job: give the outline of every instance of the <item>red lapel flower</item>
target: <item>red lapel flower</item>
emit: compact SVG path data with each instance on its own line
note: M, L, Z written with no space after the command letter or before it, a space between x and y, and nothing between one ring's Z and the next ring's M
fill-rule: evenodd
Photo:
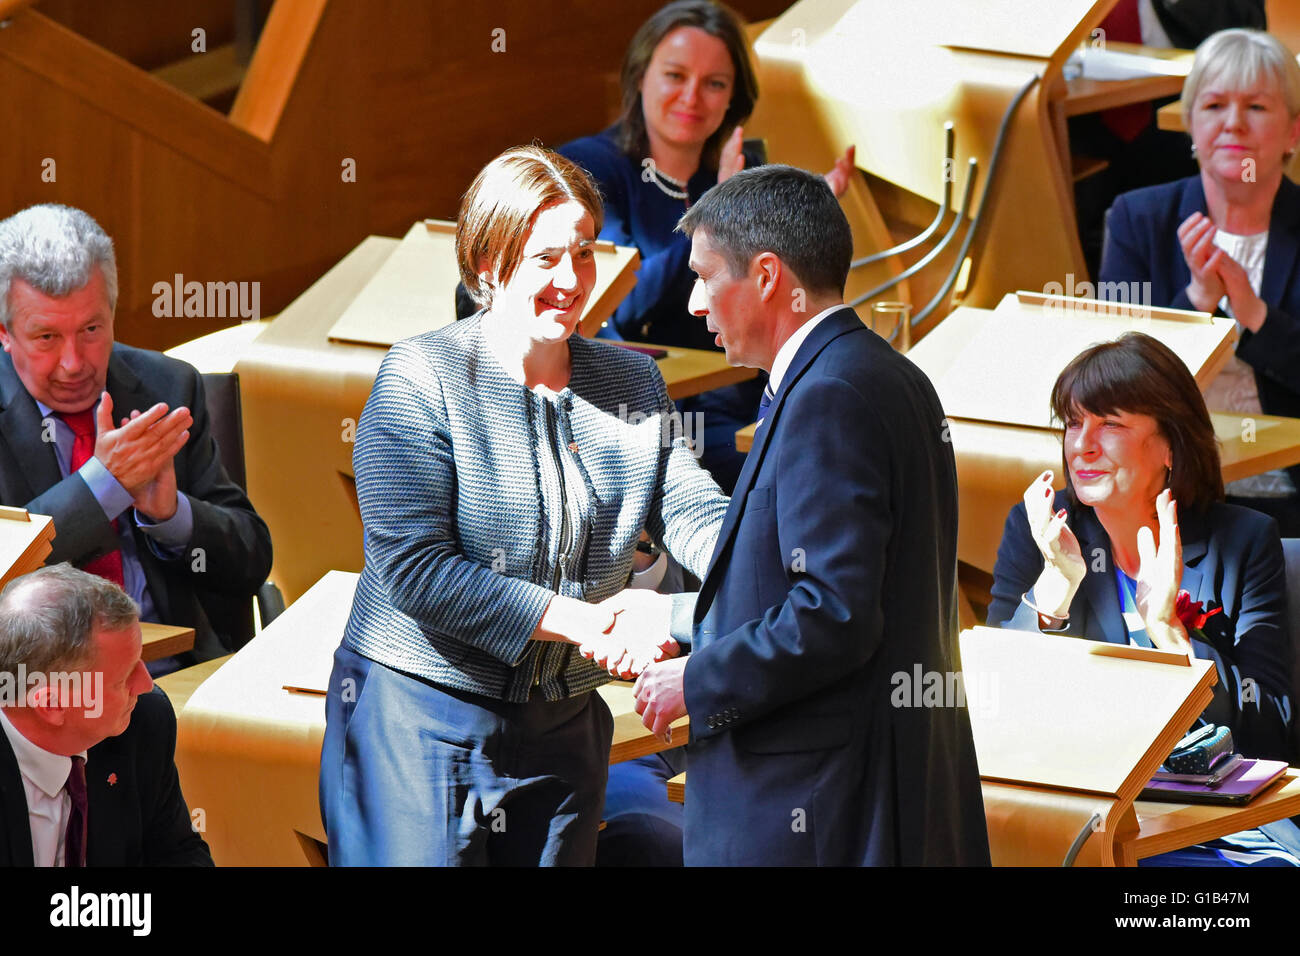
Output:
M117 776L115 772L109 774L107 780L108 784L112 786L116 785L117 781Z
M1189 634L1194 631L1200 632L1209 618L1222 611L1222 607L1217 607L1204 612L1202 602L1192 602L1190 592L1181 589L1176 596L1175 614Z

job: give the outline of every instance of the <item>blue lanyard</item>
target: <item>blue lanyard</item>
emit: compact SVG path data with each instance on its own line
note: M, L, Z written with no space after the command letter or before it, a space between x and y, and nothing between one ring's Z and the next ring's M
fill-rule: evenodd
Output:
M1130 628L1128 623L1130 614L1139 617L1136 602L1135 590L1136 582L1130 578L1119 568L1118 563L1114 562L1118 597L1121 610L1121 615L1130 638L1130 642L1142 647L1154 647L1143 626L1135 630Z

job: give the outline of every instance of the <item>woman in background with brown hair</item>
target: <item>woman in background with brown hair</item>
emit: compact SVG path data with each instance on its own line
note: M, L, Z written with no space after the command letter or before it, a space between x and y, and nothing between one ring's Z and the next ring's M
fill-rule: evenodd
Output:
M679 0L660 9L638 29L629 46L621 71L622 113L617 123L600 133L562 145L558 151L588 170L601 190L605 216L599 238L639 249L641 260L636 285L614 313L602 335L669 346L716 350L715 336L687 308L695 277L688 265L690 241L674 230L679 219L705 190L761 158L742 154L743 126L757 103L758 88L741 20L728 6L706 0ZM755 421L765 379L752 380L680 401L683 414L701 413L704 427L702 462L727 493L733 488L745 458L735 447L735 432ZM826 177L838 196L846 190L853 168L851 147Z

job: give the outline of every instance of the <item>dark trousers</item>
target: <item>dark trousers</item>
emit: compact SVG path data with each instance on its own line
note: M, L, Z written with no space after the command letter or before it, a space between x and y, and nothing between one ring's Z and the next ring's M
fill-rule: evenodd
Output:
M326 728L321 757L320 800L332 865L592 865L601 814L614 721L599 694L589 693L559 701L532 700L514 704L444 688L376 663L342 647L336 651L326 704Z

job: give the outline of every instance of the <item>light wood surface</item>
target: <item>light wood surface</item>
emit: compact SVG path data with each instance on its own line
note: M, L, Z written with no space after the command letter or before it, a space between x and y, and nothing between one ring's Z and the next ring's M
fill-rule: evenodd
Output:
M400 245L397 239L370 237L361 243L255 337L250 333L230 333L235 342L219 337L187 346L189 359L202 366L208 364L201 354L210 346L218 362L227 360L232 346L240 352L234 367L240 378L250 499L269 526L276 547L272 578L291 602L330 569L360 570L363 561L361 525L352 466L352 445L355 429L386 348L332 340L329 334L342 313ZM668 355L656 363L674 399L752 378L755 370L729 367L722 352L668 348ZM446 308L451 308L451 290L447 289Z
M1134 804L1141 830L1128 849L1135 861L1300 814L1300 770L1289 768L1280 779L1249 803L1239 807L1169 803L1139 800Z
M161 687L171 701L174 711L178 714L182 711L195 690L234 655L226 655L214 659L184 668L156 679L155 684Z
M908 351L908 358L930 377L948 417L1051 429L1055 423L1050 408L1051 389L1062 369L1082 351L1099 342L1112 341L1126 331L1141 331L1158 339L1183 359L1202 389L1207 388L1230 357L1237 338L1236 325L1229 319L1212 319L1203 313L1167 312L1171 319L1139 306L1112 305L1087 299L1048 297L1042 303L1024 302L1010 293L992 310L963 307L953 312L931 335Z
M194 628L180 627L141 621L142 641L142 659L147 662L179 654L193 649L195 640Z
M204 834L218 865L302 865L313 862L312 841L325 842L318 801L319 759L325 724L324 691L350 609L358 575L332 570L242 649L223 663L210 662L205 669L167 679L163 689L189 695L179 712L176 761L190 809L203 808L208 827ZM599 689L614 715L615 730L610 759L615 763L670 747L650 733L632 710L630 684L616 683ZM676 744L685 743L689 727L684 720L675 725Z
M965 693L981 776L1013 784L1103 793L1131 803L1209 701L1216 678L1213 662L1160 650L1121 647L1101 642L1063 639L1054 635L978 627L962 632L960 641Z
M671 802L684 803L685 799L686 771L683 771L668 780L666 785L668 798Z

